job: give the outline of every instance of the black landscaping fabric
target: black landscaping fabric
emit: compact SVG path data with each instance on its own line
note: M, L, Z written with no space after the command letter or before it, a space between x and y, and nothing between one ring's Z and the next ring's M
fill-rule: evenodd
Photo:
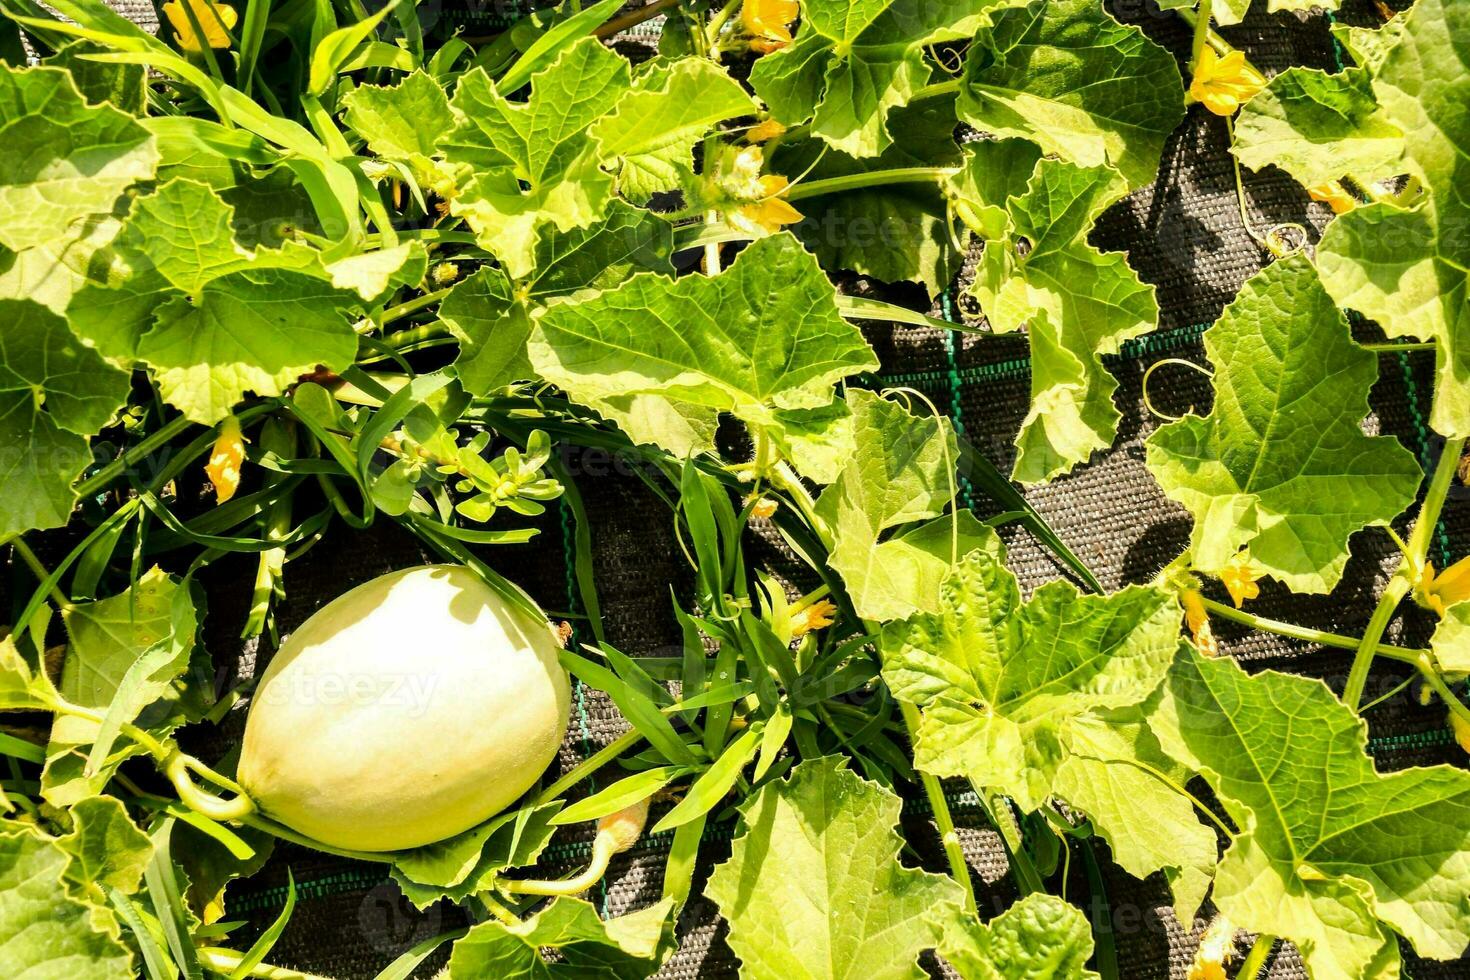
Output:
M1186 546L1190 524L1186 512L1164 498L1144 467L1143 440L1159 422L1143 405L1143 370L1164 357L1205 363L1200 334L1266 258L1242 228L1224 122L1195 106L1166 146L1158 181L1105 213L1092 238L1099 248L1125 251L1142 278L1158 287L1161 327L1108 362L1120 383L1121 432L1115 446L1072 474L1027 495L1109 589L1147 580ZM341 860L282 844L265 871L228 887L228 917L249 919L245 943L277 914L284 898L288 866L297 882L299 905L271 961L326 976L368 978L413 944L466 922L463 912L447 904L416 913L377 865ZM672 537L672 517L621 461L590 454L567 456L591 517L597 583L610 643L631 654L650 655L680 644L669 595L687 598L690 575ZM912 386L927 394L987 456L1008 471L1014 436L1027 409L1029 377L1025 339L876 326L867 331L884 364L875 384ZM1194 923L1176 922L1161 875L1139 882L1115 867L1103 869L1122 978L1183 978L1211 908L1208 903ZM349 586L401 566L437 559L391 526L358 533L339 526L325 542L288 566L279 623L284 633ZM1360 634L1392 567L1384 533L1358 534L1345 581L1328 597L1294 597L1267 585L1253 611L1343 633ZM1412 686L1368 711L1372 754L1380 770L1466 761L1447 731L1443 706L1421 707ZM1425 424L1431 388L1432 353L1384 355L1368 427L1400 438L1428 468L1442 443ZM1329 69L1341 63L1325 15L1266 14L1260 0L1244 24L1220 32L1270 74L1297 63ZM576 612L568 570L570 516L553 505L532 545L481 550L493 567L526 587L549 610ZM248 678L258 669L257 650L238 641L254 565L246 558L216 562L204 577L210 602L206 641L217 665L232 678ZM1350 655L1216 623L1222 648L1254 669L1278 669L1324 678L1340 692ZM997 914L1016 898L1000 842L961 785L950 793L983 911ZM680 920L681 947L658 976L669 978L734 977L738 967L713 904L695 897ZM658 835L616 859L606 881L586 896L611 916L657 901L669 835ZM1243 173L1251 221L1260 229L1287 222L1305 225L1313 242L1332 215L1279 170ZM578 685L568 734L556 766L566 769L629 727L604 695ZM1208 408L1208 379L1182 366L1164 366L1149 381L1154 408L1171 413ZM1181 20L1139 0L1119 0L1109 8L1185 60L1190 37ZM1057 561L1024 529L1006 529L1011 565L1028 590L1065 573ZM1470 549L1470 496L1462 486L1453 493L1430 555L1438 566ZM921 795L904 806L904 831L923 864L945 870L936 834ZM591 833L575 827L557 837L544 859L546 874L559 875L583 863ZM711 866L727 857L735 825L729 814L712 823L701 851L696 897ZM1420 980L1470 976L1470 959L1446 964L1417 960L1405 946L1406 976ZM922 308L927 301L919 288L858 281L844 287ZM1430 621L1408 605L1388 635L1401 643L1425 644ZM1366 699L1391 691L1407 674L1380 659ZM1275 980L1305 976L1295 952L1278 948L1267 975ZM1349 23L1376 23L1367 0L1347 0L1336 18ZM1084 902L1089 893L1082 863L1074 860L1067 895ZM115 0L120 9L141 22L157 23L152 9L136 0ZM215 748L225 751L244 725L237 708ZM930 311L955 320L965 304L945 296ZM657 37L656 19L624 39L631 48ZM997 508L966 484L961 489L981 514ZM756 552L780 562L776 546L756 540ZM445 959L443 950L416 975L430 977ZM516 4L477 7L504 19ZM937 975L953 975L930 958L925 965ZM963 272L950 294L958 297L965 284Z

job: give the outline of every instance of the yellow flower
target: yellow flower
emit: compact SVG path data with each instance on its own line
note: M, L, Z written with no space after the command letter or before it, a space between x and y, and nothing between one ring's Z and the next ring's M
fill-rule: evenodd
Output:
M780 196L788 185L787 177L776 175L766 175L759 179L766 196L757 201L742 205L735 211L727 215L727 222L737 230L753 236L777 232L785 225L801 221L804 216Z
M1459 746L1466 752L1470 754L1470 723L1465 720L1458 714L1452 711L1449 717L1451 729Z
M1198 592L1192 589L1187 589L1180 594L1180 600L1185 612L1186 622L1191 632L1194 644L1201 654L1212 657L1217 656L1219 652L1217 642L1213 634L1201 596Z
M787 127L772 119L767 119L757 124L747 131L746 137L747 141L754 144L768 141L785 133Z
M1442 616L1448 607L1462 601L1470 600L1470 555L1447 567L1443 572L1436 574L1432 564L1426 563L1420 586L1425 604Z
M1240 608L1245 600L1258 598L1260 591L1255 576L1243 552L1233 557L1220 574L1220 578L1236 607Z
M741 19L745 29L752 37L751 47L755 50L764 53L776 50L792 42L793 38L790 27L799 14L799 0L746 0L742 5Z
M209 459L205 471L216 492L217 503L224 503L233 497L239 486L241 475L241 468L245 455L245 443L238 420L233 415L221 422L220 430Z
M1203 47L1189 90L1190 96L1216 115L1231 116L1267 84L1263 75L1247 62L1243 52L1231 51L1223 57L1218 56L1210 46Z
M732 204L724 209L727 223L740 232L755 237L776 232L784 225L800 221L803 215L782 197L789 185L787 178L780 175L761 175L764 159L760 146L746 146L726 159L718 174L716 194Z
M832 617L837 611L835 606L831 601L823 599L792 614L790 618L791 632L793 639L802 637L809 632L832 625Z
M1343 186L1338 180L1325 183L1306 188L1311 199L1329 204L1335 214L1343 214L1352 210L1357 206L1358 202Z
M1189 971L1187 980L1226 980L1225 967L1234 956L1234 925L1223 914L1217 916L1207 928Z
M188 2L203 31L203 40L211 48L229 48L230 42L229 31L237 24L238 14L233 7L207 0L170 0L161 7L164 15L176 31L175 37L182 50L195 53L202 52L204 48L184 6L184 2Z

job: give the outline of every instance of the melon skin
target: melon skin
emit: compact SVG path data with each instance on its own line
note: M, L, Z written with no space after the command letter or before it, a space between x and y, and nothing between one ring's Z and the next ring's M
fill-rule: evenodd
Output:
M548 623L504 601L468 568L437 564L396 571L359 585L316 612L284 641L259 682L248 714L237 779L266 816L327 845L361 851L394 851L426 845L467 830L506 808L535 783L557 753L566 729L570 700L569 681L558 661L559 646Z

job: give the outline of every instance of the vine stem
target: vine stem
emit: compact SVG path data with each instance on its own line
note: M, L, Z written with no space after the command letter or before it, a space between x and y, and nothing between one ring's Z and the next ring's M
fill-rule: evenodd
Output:
M978 907L969 869L951 812L938 777L920 772L921 782L931 807L952 875L963 890L965 911L967 915L978 916ZM901 712L911 740L916 738L920 720L918 709L910 703L899 701Z
M1262 617L1201 596L1202 605L1212 614L1263 631L1303 641L1341 649L1357 650L1361 643L1360 639ZM1379 653L1404 663L1417 666L1429 651L1389 645L1380 645Z
M233 975L245 958L240 952L222 947L198 947L197 952L200 962L212 972L228 976ZM330 978L265 963L261 963L249 970L247 975L265 980L330 980Z
M742 5L742 0L730 0L712 17L706 31L706 42L710 50L710 56L718 61L719 47L719 36L725 25L734 13Z
M639 742L643 738L636 729L631 729L585 760L584 760L550 785L537 796L535 801L537 805L546 803L557 798L565 791L615 759L619 755Z
M911 102L958 93L961 89L962 79L958 78L953 78L946 81L924 86L917 90L911 98Z
M1358 710L1374 656L1378 651L1381 638L1398 606L1421 575L1426 561L1428 549L1465 446L1465 439L1448 439L1438 460L1400 566L1381 597L1355 655L1344 691L1343 701L1354 711Z
M792 201L804 198L870 187L876 187L907 183L935 183L943 180L958 172L956 168L935 167L931 168L903 168L863 172L810 181L792 185L785 195L785 199Z
M1275 936L1268 934L1261 934L1257 938L1242 964L1236 980L1257 980L1271 952L1276 940Z
M94 475L76 485L78 497L85 498L99 491L131 465L149 455L185 431L193 424L184 415L179 415L101 468Z
M594 35L601 39L605 39L644 22L677 5L680 0L653 0L653 2L610 20L594 31Z
M1211 31L1213 0L1199 0L1191 48L1190 75L1192 79L1197 69L1203 50L1208 42Z
M385 311L378 321L380 327L432 305L443 299L454 287L450 286L427 293L406 301Z
M49 590L52 599L61 611L73 608L73 603L51 579L51 573L44 565L20 536L16 535L10 539L8 543L42 584L50 583Z
M346 858L382 864L392 864L395 857L389 852L368 852L335 847L298 833L261 816L257 812L235 818L236 822L275 837L313 850Z

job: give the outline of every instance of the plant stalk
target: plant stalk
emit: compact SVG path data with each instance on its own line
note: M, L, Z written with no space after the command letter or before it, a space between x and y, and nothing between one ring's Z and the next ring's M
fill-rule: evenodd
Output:
M79 498L85 498L99 491L134 463L146 457L185 431L193 424L183 414L174 418L143 439L135 446L125 451L117 458L102 467L94 474L77 485L75 489Z
M607 764L640 741L642 737L636 729L631 729L574 767L540 793L534 802L538 805L557 799L565 791Z
M1257 938L1242 964L1236 980L1257 980L1266 964L1276 940L1275 936L1268 934L1261 934Z
M939 779L931 774L920 772L922 786L930 804L952 876L963 890L965 914L972 916L978 915L978 908L970 873L960 840ZM916 738L920 720L918 709L910 703L899 701L900 709L911 739Z
M212 972L226 976L231 976L244 960L244 954L237 951L221 947L199 947L196 951L201 964ZM249 970L247 975L265 980L332 980L320 975L307 973L262 962Z
M1465 446L1465 439L1452 439L1447 441L1437 463L1399 569L1387 586L1374 612L1351 667L1342 700L1354 711L1358 711L1374 656L1378 651L1381 638L1398 606L1418 581L1425 566L1428 549Z
M915 167L863 172L804 182L792 185L783 196L789 201L827 194L871 187L884 187L895 184L914 183L937 183L959 172L954 168L935 167L929 168Z

